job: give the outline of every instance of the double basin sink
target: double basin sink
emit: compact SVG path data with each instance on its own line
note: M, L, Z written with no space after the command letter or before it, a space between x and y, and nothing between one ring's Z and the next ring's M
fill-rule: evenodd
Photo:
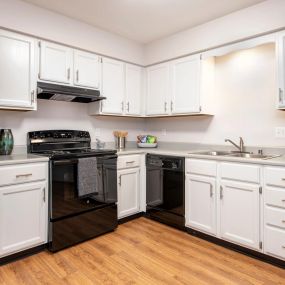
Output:
M206 152L202 152L194 153L199 155L218 156L222 156L235 157L244 158L261 159L269 159L280 156L278 155L271 155L257 154L245 152L239 152L221 151L204 151Z

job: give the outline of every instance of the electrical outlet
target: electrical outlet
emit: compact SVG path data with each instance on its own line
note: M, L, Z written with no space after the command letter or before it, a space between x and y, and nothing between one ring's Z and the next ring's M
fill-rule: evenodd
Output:
M275 127L275 137L278 138L285 138L285 127Z
M161 131L163 136L166 136L167 131L165 130L167 129L162 129L162 131Z
M95 128L95 137L98 137L96 138L100 137L101 132L100 128Z

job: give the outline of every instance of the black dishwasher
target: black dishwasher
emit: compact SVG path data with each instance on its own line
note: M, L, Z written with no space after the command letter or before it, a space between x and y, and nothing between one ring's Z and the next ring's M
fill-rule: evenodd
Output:
M185 175L184 171L185 167L185 159L181 157L158 155L147 154L146 159L146 192L147 216L156 220L178 228L184 228L185 224L185 209L184 205L185 189L184 185L185 179Z

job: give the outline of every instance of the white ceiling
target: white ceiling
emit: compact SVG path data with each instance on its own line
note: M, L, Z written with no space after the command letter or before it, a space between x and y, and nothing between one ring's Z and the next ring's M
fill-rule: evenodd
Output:
M148 43L155 40L198 25L233 12L264 1L265 0L47 0L22 0L50 10L51 10L111 32L136 41L142 43Z

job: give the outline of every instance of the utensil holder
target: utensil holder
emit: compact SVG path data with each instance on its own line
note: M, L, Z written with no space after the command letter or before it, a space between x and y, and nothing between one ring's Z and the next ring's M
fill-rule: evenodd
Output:
M126 137L115 137L115 147L118 149L124 149L126 144Z

